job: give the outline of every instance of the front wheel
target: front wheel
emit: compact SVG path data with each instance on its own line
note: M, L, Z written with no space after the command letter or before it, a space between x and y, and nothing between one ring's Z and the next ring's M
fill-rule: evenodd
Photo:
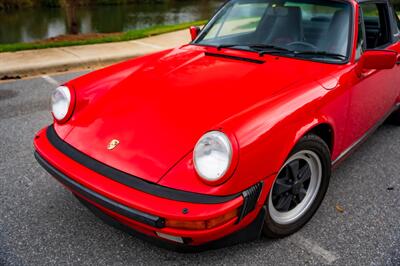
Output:
M331 173L331 165L330 152L326 143L320 137L313 135L307 135L298 143L285 163L280 171L270 192L266 203L267 209L267 214L263 230L264 235L274 238L284 237L297 231L310 220L322 202L328 187Z

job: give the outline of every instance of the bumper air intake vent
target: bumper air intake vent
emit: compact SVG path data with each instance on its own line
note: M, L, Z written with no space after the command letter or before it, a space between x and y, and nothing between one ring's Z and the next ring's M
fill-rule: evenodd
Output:
M244 202L242 207L238 221L239 222L247 215L255 209L256 205L257 202L263 187L263 182L260 182L246 190L242 193L243 199L244 197Z

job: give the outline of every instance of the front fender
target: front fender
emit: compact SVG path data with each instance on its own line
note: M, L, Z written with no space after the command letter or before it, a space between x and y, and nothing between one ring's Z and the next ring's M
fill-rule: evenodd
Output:
M210 186L203 183L197 175L193 166L192 151L161 179L160 184L178 189L186 190L201 193L219 195L228 195L242 191L262 180L267 186L271 186L276 175L291 151L298 141L314 127L323 123L329 123L329 119L319 112L322 98L329 92L315 82L299 85L265 101L223 122L215 128L222 128L226 132L233 132L238 140L239 150L239 161L235 172L231 178L219 186Z

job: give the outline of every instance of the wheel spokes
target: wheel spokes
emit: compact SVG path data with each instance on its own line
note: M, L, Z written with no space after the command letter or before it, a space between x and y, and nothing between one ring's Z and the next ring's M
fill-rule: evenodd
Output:
M281 197L280 198L275 207L278 211L288 211L291 205L293 199L293 195L292 194L288 194Z
M274 189L273 192L275 196L278 196L282 194L283 193L287 192L292 189L292 185L286 183L285 180L281 179L277 179L275 183Z
M289 171L293 180L297 180L297 178L299 174L300 165L300 161L298 160L296 160L292 162L287 166L290 171Z
M273 189L272 199L275 207L278 211L285 212L291 210L301 203L306 196L307 192L307 186L303 185L306 181L311 179L311 169L309 165L306 161L299 160L295 160L288 164L283 170L275 182Z
M297 182L299 183L303 183L311 178L311 172L310 168L308 164L305 164L299 171L299 173Z
M294 195L292 201L295 205L295 206L299 204L301 201L298 195Z
M300 201L301 202L305 197L307 193L307 191L304 187L302 188L301 188L299 192L298 197Z

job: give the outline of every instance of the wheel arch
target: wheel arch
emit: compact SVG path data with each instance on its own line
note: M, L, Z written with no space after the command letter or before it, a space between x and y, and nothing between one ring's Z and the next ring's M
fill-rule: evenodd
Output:
M319 120L317 119L307 125L302 127L298 129L295 135L290 143L285 150L281 163L282 165L289 158L291 153L301 139L310 134L316 135L324 141L327 145L329 149L331 157L332 157L335 146L335 132L334 127L328 120L322 119Z
M327 145L330 151L331 155L332 155L334 147L335 142L334 139L335 139L334 130L331 124L325 122L316 125L313 127L302 136L304 136L308 134L313 134L321 138Z

